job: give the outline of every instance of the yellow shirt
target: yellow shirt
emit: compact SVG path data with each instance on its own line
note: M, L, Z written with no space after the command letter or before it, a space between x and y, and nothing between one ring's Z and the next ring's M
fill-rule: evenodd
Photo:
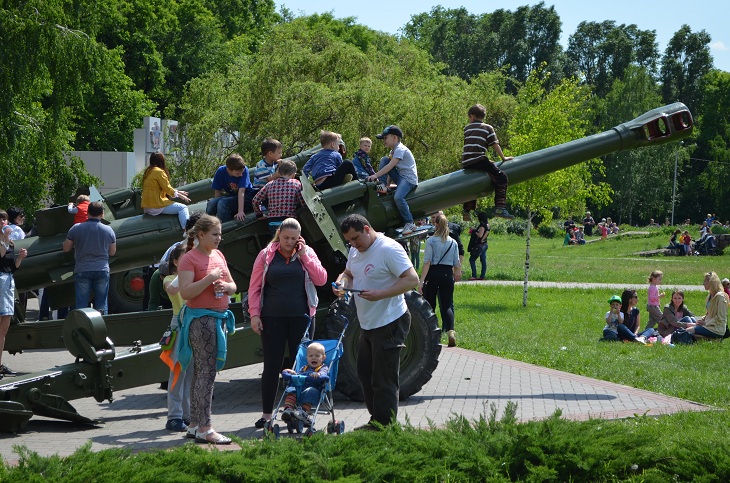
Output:
M148 208L163 208L173 203L168 197L175 197L175 190L170 184L169 179L165 171L155 166L143 181L141 206L143 209Z
M173 316L177 316L179 313L185 301L181 296L179 292L173 295L168 292L169 298L172 304ZM170 283L174 280L177 275L169 275L164 277L163 282L163 286L168 283Z

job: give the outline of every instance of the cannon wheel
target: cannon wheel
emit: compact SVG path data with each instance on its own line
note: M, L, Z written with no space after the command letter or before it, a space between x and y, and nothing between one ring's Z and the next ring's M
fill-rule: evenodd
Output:
M144 275L141 268L111 274L110 279L108 297L108 313L122 313L142 311L142 306L144 294ZM142 284L140 289L139 284Z
M436 316L430 306L418 292L412 291L405 294L406 301L411 315L411 327L406 340L406 348L401 352L400 385L399 400L406 400L421 389L430 379L438 364L438 358L441 350L440 339L441 332ZM361 331L353 300L347 305L338 300L330 307L330 311L323 324L322 333L326 339L337 339L342 331L344 323L341 318L334 316L334 308L338 308L338 312L350 321L344 339L344 353L339 362L339 370L336 383L337 390L353 400L362 401L363 395L356 368L356 350Z

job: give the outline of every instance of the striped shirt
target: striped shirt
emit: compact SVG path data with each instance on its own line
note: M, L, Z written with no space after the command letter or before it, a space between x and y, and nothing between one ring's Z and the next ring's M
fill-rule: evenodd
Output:
M297 206L304 204L302 193L302 186L300 181L295 179L281 178L277 178L264 186L255 196L252 202L254 210L257 214L261 213L261 205L267 206L267 217L271 218L278 217L295 217Z
M277 163L273 163L270 165L263 159L256 164L253 173L254 177L253 184L254 189L258 190L264 187L268 181L265 179L267 178L275 173L277 168Z
M462 168L483 160L490 161L486 155L486 151L489 146L500 143L492 126L479 121L466 125L464 129L464 147L461 162Z

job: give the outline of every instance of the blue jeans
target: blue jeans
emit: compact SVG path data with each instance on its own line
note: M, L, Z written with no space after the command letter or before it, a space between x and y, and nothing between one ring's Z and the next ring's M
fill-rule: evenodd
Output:
M217 198L213 198L208 201L206 209L206 214L213 216L217 216L221 222L224 222L232 220L234 216L238 211L238 196L222 196Z
M189 212L187 206L181 203L175 202L167 206L162 209L162 214L177 214L178 216L181 227L184 231L186 223L189 217Z
M386 175L379 178L380 181L387 185L387 177L390 176L391 180L398 185L394 195L394 201L401 217L404 223L413 223L413 218L408 205L405 199L407 195L411 193L417 186L416 184L411 184L400 177L397 167L394 168ZM383 157L379 163L379 170L386 166L391 160L387 157Z
M724 335L719 335L711 331L705 327L703 326L698 326L700 325L694 327L694 334L697 335L703 336L714 339L722 339Z
M478 257L482 265L481 269L480 278L485 278L486 274L487 267L486 256L486 252L488 248L488 243L485 243L482 250L478 253L470 252L469 262L471 267L472 278L476 278L476 261Z
M102 314L106 314L107 310L107 301L110 277L108 271L86 271L84 272L78 272L74 274L75 284L75 308L79 309L90 307L90 303L92 292L94 297L94 308Z

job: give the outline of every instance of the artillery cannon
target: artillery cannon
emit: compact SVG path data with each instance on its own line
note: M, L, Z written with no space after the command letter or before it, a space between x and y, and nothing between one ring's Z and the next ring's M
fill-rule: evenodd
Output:
M120 326L114 322L115 315L103 317L91 309L72 311L63 326L63 343L76 358L76 362L44 372L17 377L0 385L0 430L18 431L33 413L72 420L89 421L76 413L68 401L83 397L95 397L97 401L112 400L114 390L158 382L166 377L166 367L158 360L159 344L135 344L131 350L117 356L113 338L107 337L107 329ZM650 111L636 119L599 134L517 157L502 166L513 184L614 152L676 141L690 135L693 127L692 115L683 104L677 103ZM305 205L298 213L304 236L318 254L332 281L343 270L347 251L338 225L347 214L359 213L367 217L374 228L392 235L401 221L391 195L379 196L373 183L350 182L343 186L318 192L303 179ZM412 327L402 355L401 376L401 397L406 398L418 391L429 379L438 362L440 333L435 316L430 308L416 292L406 294L412 317ZM150 217L139 215L111 222L118 239L117 259L110 264L114 271L153 257L179 238L176 218L171 216ZM409 207L417 218L489 193L493 187L486 173L459 171L422 182L408 197ZM255 256L270 238L266 221L250 216L242 223L235 221L224 223L221 249L225 254L232 274L239 288L247 287ZM229 367L259 362L260 340L253 335L245 313L237 303L232 306L237 316L237 332L228 339ZM338 390L356 399L360 393L356 378L354 351L346 349L340 364ZM321 291L318 334L339 334L338 318L325 315L334 297L326 285ZM170 311L157 311L147 315L157 322L141 325L133 337L151 342L157 339L170 318ZM345 337L345 345L350 348L360 332L353 306L336 301L349 314L350 324ZM54 270L69 270L71 260L49 251L43 260L49 273ZM8 348L23 346L17 331L12 331L5 342ZM48 346L57 347L58 334ZM32 250L25 263L32 264ZM191 209L203 209L201 203ZM27 282L22 290L34 285ZM124 331L116 329L121 337ZM139 313L130 316L141 318Z

